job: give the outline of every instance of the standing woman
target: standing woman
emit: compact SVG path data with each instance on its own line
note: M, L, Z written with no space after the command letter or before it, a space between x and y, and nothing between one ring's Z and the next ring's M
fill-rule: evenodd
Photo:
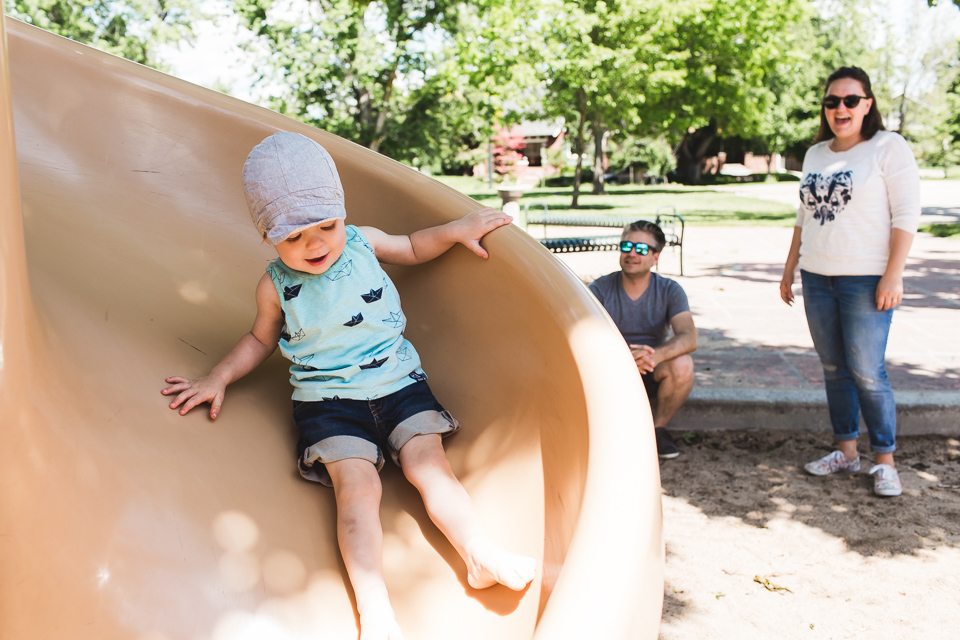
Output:
M885 368L884 357L893 310L901 301L903 293L902 274L920 216L918 167L912 152L901 135L885 131L868 76L860 67L842 67L828 77L820 114L820 127L815 143L805 155L800 193L802 202L780 285L781 298L789 305L793 302L792 286L797 265L800 269L805 311L811 335L823 368L830 417L839 450L804 466L812 475L860 471L857 442L861 412L867 428L876 463L871 469L876 495L893 496L902 494L902 486L894 464L896 408Z

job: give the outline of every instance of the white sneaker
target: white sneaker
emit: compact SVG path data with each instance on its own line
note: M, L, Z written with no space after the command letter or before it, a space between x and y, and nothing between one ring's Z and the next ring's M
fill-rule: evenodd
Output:
M898 496L902 494L902 484L897 471L893 466L886 464L875 464L869 471L870 475L874 475L874 493L879 496L888 496L886 497Z
M820 459L806 464L804 468L808 473L818 476L822 476L838 472L855 473L859 472L860 468L860 461L859 454L853 461L848 461L840 450L836 450Z

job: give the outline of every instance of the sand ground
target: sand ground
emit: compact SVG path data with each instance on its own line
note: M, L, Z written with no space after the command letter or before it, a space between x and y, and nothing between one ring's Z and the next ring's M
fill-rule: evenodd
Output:
M897 465L906 490L900 498L879 498L872 495L871 458L863 456L860 474L817 478L805 474L802 465L832 450L829 422L825 405L818 431L795 431L774 423L769 428L706 432L677 418L681 457L661 463L666 569L661 640L766 639L960 640L960 424L922 431L952 434L898 437ZM685 277L674 276L687 291L702 340L695 356L698 389L728 389L742 393L823 389L822 377L799 300L793 308L780 302L777 288L792 229L773 227L741 228L693 227L684 241ZM906 299L895 317L886 357L895 392L940 393L952 403L959 391L960 239L918 235L905 276ZM960 220L960 181L924 182L924 221ZM563 254L559 257L586 282L618 268L616 253ZM787 201L796 198L796 185L763 185L742 195ZM598 229L550 228L550 236L603 235ZM669 254L663 271L677 273L677 256ZM860 451L870 451L864 436Z
M721 638L898 639L946 640L960 638L960 439L941 436L901 437L896 461L906 490L900 498L879 498L872 495L872 478L866 474L872 459L864 455L860 474L816 478L803 473L802 464L830 452L829 435L774 430L690 432L680 443L681 457L661 463L666 559L665 603L660 638L666 640Z

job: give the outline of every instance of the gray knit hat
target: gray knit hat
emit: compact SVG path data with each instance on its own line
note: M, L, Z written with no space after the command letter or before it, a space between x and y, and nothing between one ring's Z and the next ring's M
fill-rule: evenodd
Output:
M288 132L278 132L266 138L249 153L243 168L243 187L253 221L259 232L274 246L297 232L333 218L345 218L344 195L338 172L331 156L320 144L302 135Z

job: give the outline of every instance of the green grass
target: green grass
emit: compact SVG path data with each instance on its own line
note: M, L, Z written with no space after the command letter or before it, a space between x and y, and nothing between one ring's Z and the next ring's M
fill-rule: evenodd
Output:
M922 179L937 180L941 180L945 179L952 180L960 179L960 166L956 165L950 165L946 167L942 165L932 165L925 163L920 163L919 167L921 171L928 170L944 172L943 177L935 177L921 176Z
M529 202L531 211L542 211L542 204L546 204L550 213L584 215L616 215L638 218L653 218L660 207L674 206L687 223L700 226L745 225L793 226L795 218L795 209L785 204L737 196L731 193L714 191L704 187L688 187L677 185L642 186L638 185L608 186L606 195L591 195L591 185L585 185L585 189L581 189L578 209L571 209L572 188L538 188L527 191L519 202L522 208ZM486 183L472 178L452 176L434 176L438 180L486 205L499 207L501 201L495 189L490 189Z
M928 233L937 237L943 238L960 235L960 223L932 223L928 224L924 224L919 226L919 231L922 232Z

